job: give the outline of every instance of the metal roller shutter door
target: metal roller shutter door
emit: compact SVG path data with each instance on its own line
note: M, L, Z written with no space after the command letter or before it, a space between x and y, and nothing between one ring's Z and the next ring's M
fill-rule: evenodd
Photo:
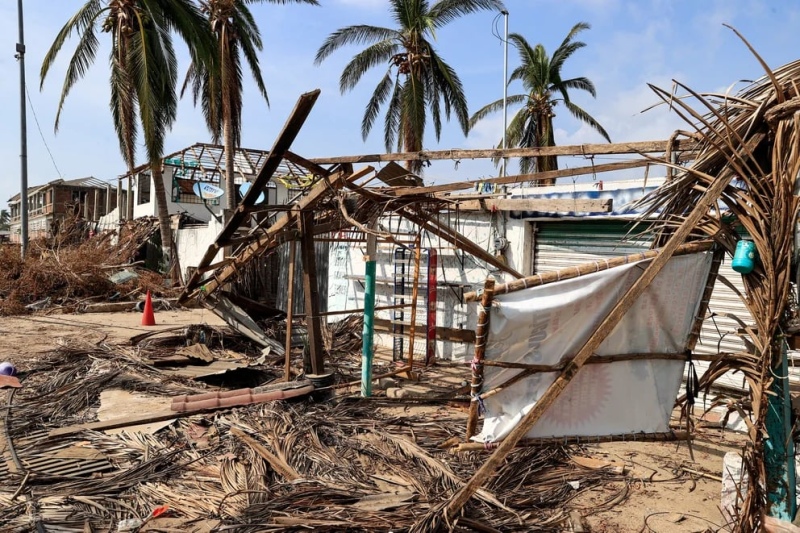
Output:
M615 257L639 252L649 248L649 240L638 238L623 242L622 240L633 227L629 221L607 220L602 221L589 220L564 222L540 222L535 224L533 264L534 272L538 273L555 270L579 264L599 258ZM712 354L745 350L744 342L735 334L740 326L730 315L737 317L747 324L752 324L752 317L737 295L718 280L709 305L709 312L713 315L704 321L699 341L695 349L695 353ZM744 289L740 275L731 269L730 261L727 257L720 268L720 275L724 276L744 294ZM740 373L728 373L717 381L717 385L739 389L743 388L743 379ZM698 373L705 371L709 363L701 362L696 364ZM634 233L641 232L638 227Z

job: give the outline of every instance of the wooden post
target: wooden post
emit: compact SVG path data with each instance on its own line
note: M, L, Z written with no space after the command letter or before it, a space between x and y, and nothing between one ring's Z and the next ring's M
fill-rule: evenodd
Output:
M289 253L288 280L287 307L286 314L285 369L285 381L291 381L291 361L292 339L293 312L294 282L297 241L291 241L287 244L290 248Z
M313 227L314 223L314 211L302 211L301 216L302 231L301 248L301 254L303 266L303 278L305 309L308 337L313 374L319 375L324 374L324 353L321 330L317 292L318 290Z
M445 509L447 518L453 518L473 495L495 471L517 444L530 430L553 404L584 364L614 329L630 308L672 257L675 251L685 240L700 221L716 203L720 195L732 178L732 173L726 176L716 178L706 176L714 182L705 192L690 213L638 279L625 293L611 311L595 330L584 345L567 365L558 377L520 422L499 445L497 449L472 477L454 496Z
M426 301L426 356L425 365L428 366L435 364L436 360L436 332L437 310L437 252L435 248L431 247L428 251Z
M421 258L421 233L418 233L415 240L414 257L414 274L412 288L409 332L408 365L409 370L413 370L414 351L415 345L416 323L418 302L419 290L419 273Z
M467 442L475 434L479 413L479 395L482 389L483 377L483 362L485 354L486 344L489 329L490 309L494 295L495 278L488 277L485 282L481 302L481 306L477 321L474 355L472 366L471 399L466 431L466 438Z

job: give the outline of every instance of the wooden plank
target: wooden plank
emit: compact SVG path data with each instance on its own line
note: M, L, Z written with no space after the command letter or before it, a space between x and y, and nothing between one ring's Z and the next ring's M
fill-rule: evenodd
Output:
M619 323L630 308L672 257L677 248L683 243L712 206L715 206L721 194L731 181L733 175L729 174L725 177L714 178L706 175L713 183L705 192L681 225L671 236L659 254L648 266L642 274L626 292L552 384L520 422L499 445L496 450L474 475L467 484L458 491L445 509L446 518L454 518L478 489L488 480L517 444L531 429L541 417L554 403L585 363Z
M303 211L300 216L303 235L301 241L301 256L303 267L303 283L307 332L311 358L312 372L317 375L324 374L324 351L319 312L319 306L316 261L313 230L314 224L314 211Z
M523 278L524 276L476 244L472 241L439 220L426 214L413 211L408 208L404 208L400 214L424 229L438 236L457 247L486 262L498 269L508 273L517 278Z
M453 328L440 326L436 327L436 339L443 341L467 343L475 343L475 330ZM390 320L386 319L375 318L374 323L376 331L380 331L389 334L392 330L392 324ZM385 307L382 309L387 309L403 307L409 307L410 304L400 306L395 306ZM408 334L404 334L406 337Z
M511 198L507 199L478 199L456 202L458 210L467 211L527 211L550 212L570 212L591 213L612 212L613 199L518 199Z
M427 151L400 153L369 154L348 156L314 158L310 161L319 164L355 163L421 161L498 158L576 155L582 156L593 155L654 153L665 153L672 143L672 151L687 151L696 150L699 145L693 141L677 139L673 141L667 140L573 145L544 147L497 149Z
M187 412L183 413L170 410L134 415L102 421L88 423L51 430L48 434L48 438L56 438L76 434L86 430L100 431L118 428L163 421L196 414L198 412Z

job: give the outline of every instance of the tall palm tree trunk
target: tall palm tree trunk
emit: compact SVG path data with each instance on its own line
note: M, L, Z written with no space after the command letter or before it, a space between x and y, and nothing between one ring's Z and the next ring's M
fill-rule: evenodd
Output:
M225 160L225 185L226 209L233 210L236 208L237 202L235 182L235 149L231 123L230 110L230 105L225 105L224 110L223 129Z
M166 190L164 183L162 162L159 158L156 162L151 163L151 172L154 183L154 188L161 239L162 248L167 258L171 255L172 238L170 217L168 208Z
M555 146L552 119L550 116L537 121L537 146ZM540 156L536 158L536 168L537 172L544 172L558 169L557 156ZM536 182L534 183L538 186L549 186L557 184L555 178Z

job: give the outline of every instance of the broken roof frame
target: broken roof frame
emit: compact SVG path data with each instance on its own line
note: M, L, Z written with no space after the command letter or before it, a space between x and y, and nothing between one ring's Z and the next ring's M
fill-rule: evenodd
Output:
M368 234L367 224L392 203L391 211L444 238L457 247L484 259L487 253L438 220L433 213L457 206L460 200L447 193L468 189L480 183L511 184L663 164L668 170L668 185L649 198L651 214L662 209L656 255L637 282L626 292L574 358L560 372L560 377L471 479L452 499L441 516L428 520L451 520L559 395L656 275L685 243L710 238L729 253L738 239L716 206L722 200L751 233L759 237L758 246L770 264L744 280L749 290L758 297L749 306L758 323L764 326L750 332L757 350L752 356L753 369L748 374L757 408L751 439L754 446L745 460L753 475L763 480L765 410L772 373L780 351L772 338L781 316L768 310L786 305L790 259L791 239L787 239L797 215L798 204L791 191L800 163L800 155L784 153L800 124L791 122L800 98L795 82L782 85L776 77L800 76L800 61L771 72L734 100L726 95L700 95L681 85L700 103L707 115L695 111L686 102L654 87L654 92L697 128L695 133L677 132L668 141L530 149L426 152L306 160L287 151L319 92L304 95L287 123L269 157L273 164L263 167L258 180L204 259L202 266L188 284L182 299L211 293L233 277L243 262L284 242L351 227ZM351 165L358 162L416 160L535 155L592 155L598 153L623 153L640 155L630 161L424 187L367 187L354 182L372 172L369 167L353 173ZM234 236L263 185L263 180L285 156L317 176L317 182L306 189L306 196L268 228L258 225L243 236ZM770 477L764 484L751 482L739 519L739 527L746 532L759 528L765 491L776 482ZM338 206L323 203L332 198L340 201L346 189L365 204L379 209L350 212L339 202L340 217L329 216ZM728 364L749 361L750 354L733 354L733 358L716 360L704 384L708 385ZM764 171L765 156L756 149L775 144L775 176ZM217 264L209 263L224 246L239 246L232 256ZM522 275L488 257L485 261L520 279ZM758 216L777 213L783 226L779 227ZM744 188L730 184L736 175L748 184ZM762 229L775 226L774 235L765 238ZM775 298L765 298L768 287L775 287ZM714 270L709 276L704 301L709 294ZM692 167L684 168L677 163L694 159ZM200 280L204 273L213 271L211 278ZM772 247L781 247L781 254L773 253ZM696 323L689 344L694 342ZM660 152L661 158L646 154ZM764 186L773 192L764 195Z

